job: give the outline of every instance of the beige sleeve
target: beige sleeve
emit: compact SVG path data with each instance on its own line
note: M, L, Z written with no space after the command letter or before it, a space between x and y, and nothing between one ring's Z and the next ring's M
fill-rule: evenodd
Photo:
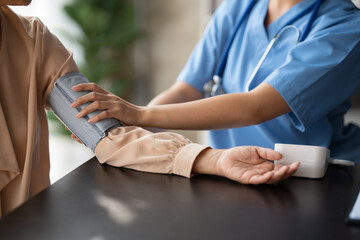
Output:
M180 175L186 177L190 177L193 164L196 158L207 146L196 144L192 142L180 134L168 132L154 133L143 129L139 127L126 126L116 128L108 132L108 135L100 141L95 149L95 153L100 163L104 163L118 167L123 167L146 172L170 174Z
M74 61L72 52L68 51L59 40L56 36L51 33L45 25L39 20L35 18L33 21L34 23L41 30L38 30L40 36L37 38L41 38L41 46L37 47L39 48L37 52L41 53L41 58L39 58L39 66L41 66L40 76L39 80L41 81L39 85L40 85L43 92L43 103L46 103L46 99L48 95L51 91L53 87L55 81L62 76L68 73L79 72L78 67Z

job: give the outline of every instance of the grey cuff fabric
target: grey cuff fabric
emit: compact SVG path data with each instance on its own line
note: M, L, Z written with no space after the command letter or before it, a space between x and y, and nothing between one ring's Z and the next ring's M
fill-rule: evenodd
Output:
M120 121L113 119L105 119L95 123L89 123L88 120L92 117L102 112L99 110L93 112L79 119L74 116L81 111L85 107L92 103L86 103L79 107L75 108L70 107L70 104L80 97L90 92L88 91L76 92L71 89L74 86L83 83L89 83L88 79L84 75L79 72L72 73L67 74L57 79L52 90L47 98L47 105L65 126L82 141L84 145L88 147L93 151L100 140L105 136L107 131L110 129L121 125Z

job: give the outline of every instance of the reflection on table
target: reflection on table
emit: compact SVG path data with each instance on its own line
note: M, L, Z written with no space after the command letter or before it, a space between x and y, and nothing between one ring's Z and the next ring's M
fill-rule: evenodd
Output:
M345 220L358 189L360 181L360 166L351 167L331 166L324 179L314 180L299 178L291 178L278 184L254 186L242 185L220 177L198 175L190 179L175 176L143 173L99 164L95 157L77 169L0 221L0 234L2 239L32 239L236 239L360 239L360 226L346 225Z

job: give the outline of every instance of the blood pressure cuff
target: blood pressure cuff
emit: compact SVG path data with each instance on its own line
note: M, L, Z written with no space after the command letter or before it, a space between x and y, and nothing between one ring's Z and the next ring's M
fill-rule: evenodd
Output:
M75 108L70 107L70 104L80 97L90 92L88 91L77 92L70 89L74 86L83 83L89 83L88 79L82 74L77 72L68 74L67 74L57 79L52 90L47 98L47 105L54 113L64 125L68 127L73 134L82 141L82 143L94 151L97 144L102 138L106 136L106 132L114 127L121 126L120 120L112 119L105 119L95 123L89 123L88 119L102 112L99 110L95 111L79 119L74 116L81 111L85 107L91 103L91 102L84 104L79 107Z

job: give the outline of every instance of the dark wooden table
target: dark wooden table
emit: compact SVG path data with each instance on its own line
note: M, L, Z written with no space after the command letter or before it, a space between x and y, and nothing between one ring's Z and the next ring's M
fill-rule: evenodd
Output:
M353 167L331 166L324 179L316 180L293 178L274 185L248 186L239 184L220 177L206 176L195 176L190 180L182 177L144 173L99 164L95 157L69 174L10 214L0 220L0 239L47 239L96 239L100 240L111 239L168 239L277 239L325 240L336 239L360 239L360 225L347 225L345 220L359 188L360 178L360 164Z

